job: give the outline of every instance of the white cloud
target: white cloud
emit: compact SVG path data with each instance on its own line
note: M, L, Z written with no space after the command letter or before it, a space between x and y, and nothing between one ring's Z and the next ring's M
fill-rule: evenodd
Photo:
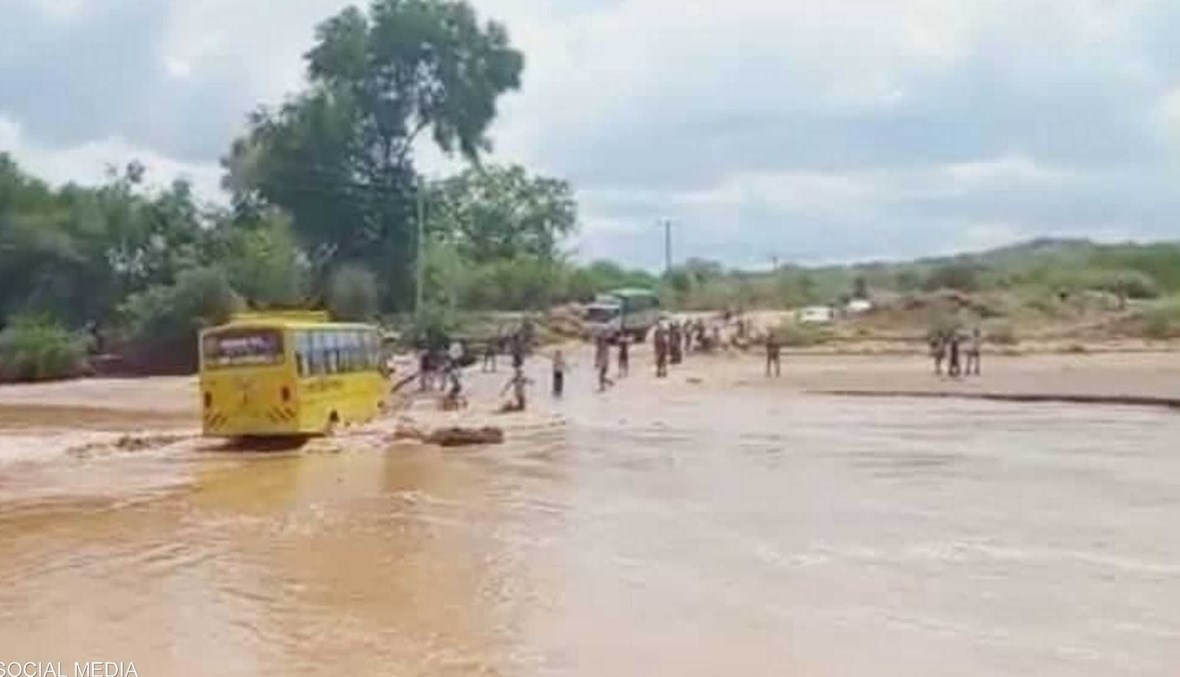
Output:
M207 200L218 201L225 199L219 187L221 168L215 163L198 164L181 162L161 155L150 149L136 146L125 139L114 137L90 141L76 146L63 148L46 148L30 144L17 123L0 116L0 148L13 153L28 172L52 184L59 185L67 183L97 184L105 180L109 167L123 168L134 159L146 167L148 180L155 184L166 184L176 179L188 179L199 196Z
M656 218L675 218L683 254L761 261L770 249L817 258L914 254L945 246L996 243L1047 233L1122 233L1144 237L1173 236L1180 205L1169 189L1180 173L1171 163L1180 145L1180 75L1171 58L1180 15L1167 0L897 0L888 3L851 0L472 0L482 15L502 20L527 58L523 91L505 97L493 132L496 160L521 162L534 170L574 180L583 207L583 255L615 254L637 262L659 264L647 245ZM216 161L255 104L276 102L299 85L314 25L347 4L347 0L125 0L103 4L16 0L53 23L27 44L0 46L0 114L22 123L17 157L56 180L101 176L102 167L135 153L161 167L160 174L188 172L216 193ZM425 150L420 163L433 176L455 167L436 151ZM120 9L127 25L86 24ZM81 60L77 41L94 38ZM65 83L55 89L37 89L45 81ZM97 34L118 30L118 41Z

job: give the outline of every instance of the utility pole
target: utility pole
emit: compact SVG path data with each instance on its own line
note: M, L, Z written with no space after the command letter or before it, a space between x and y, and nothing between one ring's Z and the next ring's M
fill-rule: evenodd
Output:
M417 182L417 237L416 276L415 316L420 316L423 304L424 262L425 243L424 238L425 231L424 224L425 207L424 202L424 182L420 176Z
M664 219L662 223L665 233L665 272L670 273L672 269L672 237L671 233L672 221L669 219Z

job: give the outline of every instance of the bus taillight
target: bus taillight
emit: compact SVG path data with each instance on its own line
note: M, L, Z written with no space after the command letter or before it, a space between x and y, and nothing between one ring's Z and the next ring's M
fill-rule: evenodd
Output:
M291 393L289 387L283 386L280 392L281 398L283 402L289 402Z
M211 408L213 399L210 392L206 391L204 394L204 405L206 409Z

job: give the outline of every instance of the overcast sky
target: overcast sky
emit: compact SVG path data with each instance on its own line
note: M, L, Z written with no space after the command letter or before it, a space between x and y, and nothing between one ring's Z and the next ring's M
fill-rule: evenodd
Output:
M1180 1L1157 0L475 0L481 14L504 21L527 59L523 90L505 99L493 133L497 158L572 181L581 203L582 233L575 244L581 259L609 256L652 268L663 262L659 218L674 219L676 255L718 258L735 265L765 265L771 256L811 262L909 256L992 246L1040 235L1110 239L1180 239ZM0 150L10 151L31 171L53 181L96 181L106 164L141 158L161 181L183 173L207 196L216 196L220 157L252 108L298 88L314 24L350 3L335 0L0 0ZM437 159L425 159L431 172L444 171Z

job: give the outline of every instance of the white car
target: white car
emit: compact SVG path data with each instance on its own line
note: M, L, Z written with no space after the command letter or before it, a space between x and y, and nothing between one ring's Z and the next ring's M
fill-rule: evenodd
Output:
M846 309L849 314L861 314L866 313L872 310L873 306L872 302L866 299L853 299L847 304Z
M796 313L796 321L801 324L827 324L833 322L835 315L834 310L828 306L811 306L799 309Z

